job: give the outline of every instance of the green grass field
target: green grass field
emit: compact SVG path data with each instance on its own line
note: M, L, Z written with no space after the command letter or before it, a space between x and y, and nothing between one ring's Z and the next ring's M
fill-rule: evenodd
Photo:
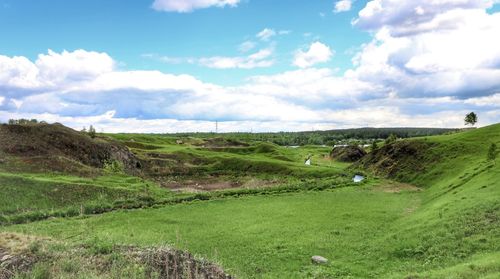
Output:
M411 139L430 144L419 163L426 165L416 172L413 163L401 164L396 176L401 182L410 183L416 186L370 176L361 186L343 182L335 189L324 187L313 189L306 184L328 184L331 178L344 172L349 173L346 179L356 171L343 164L333 162L322 157L330 150L320 147L307 147L296 149L265 146L266 152L258 153L259 144L225 150L207 150L191 145L179 145L160 136L136 135L113 135L117 140L145 143L158 146L155 150L187 160L203 158L197 165L190 167L214 173L221 171L225 178L237 175L287 176L283 190L304 177L310 178L292 191L274 192L251 191L241 195L215 195L208 200L187 202L134 210L119 210L99 215L55 219L19 225L3 226L0 230L61 240L72 246L97 241L118 247L124 245L144 246L171 245L218 263L228 272L240 278L500 278L500 164L485 159L489 145L494 142L500 145L500 124L450 135ZM73 178L56 177L51 180L89 186L104 184L117 191L142 191L142 182L131 180L130 186L119 187L103 177L95 181ZM314 255L321 255L331 260L325 265L312 264L310 258ZM17 203L28 203L31 192L36 196L35 190L27 190L24 194L17 196ZM316 165L309 168L303 166L302 158L311 154ZM41 184L32 188L44 189L45 177L28 178ZM3 174L0 179L23 180L17 175ZM33 207L46 208L52 205L41 202ZM146 152L143 147L136 149L137 154ZM2 210L11 210L13 205L8 205ZM132 178L121 177L123 183Z

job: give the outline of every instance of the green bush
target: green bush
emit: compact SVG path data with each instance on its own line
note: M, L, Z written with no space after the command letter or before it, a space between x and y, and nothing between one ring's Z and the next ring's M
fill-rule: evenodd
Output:
M124 166L122 162L115 160L106 160L108 161L104 162L103 168L105 172L119 174L124 173Z
M91 239L86 243L86 245L90 253L96 255L102 255L111 254L113 251L113 246L114 246L111 242L100 239L96 237Z

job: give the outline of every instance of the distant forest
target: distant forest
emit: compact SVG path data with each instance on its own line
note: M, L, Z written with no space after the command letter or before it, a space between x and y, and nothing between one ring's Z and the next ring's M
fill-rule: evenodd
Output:
M271 142L283 146L323 145L332 146L336 144L366 144L387 139L392 135L398 138L420 137L452 133L459 131L461 129L431 128L357 128L355 129L344 129L320 131L288 132L260 133L236 132L238 133L185 133L165 134L165 135L177 137L186 137L209 138L221 137L228 139L243 141L260 141ZM8 125L27 125L46 124L46 122L35 119L9 119ZM93 130L95 135L95 130L91 125L89 129Z
M365 143L370 143L374 141L387 139L392 134L399 138L420 137L452 133L458 131L458 129L432 128L359 128L355 129L348 129L320 131L294 132L260 133L182 133L170 134L179 137L199 137L203 138L222 137L229 139L244 141L265 141L284 146L321 145L349 144L355 142L360 144Z

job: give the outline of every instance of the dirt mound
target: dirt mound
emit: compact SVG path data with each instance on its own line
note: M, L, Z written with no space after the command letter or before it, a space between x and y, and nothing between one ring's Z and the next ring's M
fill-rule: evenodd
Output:
M357 146L348 146L344 147L335 147L330 153L330 157L336 160L343 162L353 162L357 161L363 157L367 154L365 150Z
M359 161L356 166L371 170L378 174L403 181L411 180L412 176L421 173L431 166L435 162L439 160L433 153L429 151L435 143L430 143L423 141L398 141L384 146L370 153Z
M208 148L212 148L233 147L245 147L249 146L249 144L237 140L229 139L221 137L214 137L216 138L211 138L205 139L203 143L197 144L194 145L201 145Z
M131 278L130 275L136 275L133 277L148 278L173 279L187 278L230 279L235 278L228 274L218 265L203 259L193 256L191 253L163 246L159 247L141 248L130 246L119 246L97 240L83 245L71 246L49 239L36 238L19 234L5 233L0 233L0 279L25 278L66 278L70 275L80 278L82 274L88 275L84 278L111 278L112 273L114 278ZM38 276L34 269L37 265L45 268L43 274L46 276ZM62 265L67 266L78 266L78 268L69 268L61 269ZM119 266L121 270L110 271ZM113 257L108 256L113 253Z
M158 278L172 279L185 278L201 278L224 279L230 279L234 278L232 275L226 274L222 268L210 262L194 258L193 255L187 252L166 248L155 248L139 252L141 261L148 267L146 270L146 274L148 278L152 278L152 274L157 274Z
M0 151L8 155L25 159L27 158L46 161L45 166L49 169L58 171L69 169L64 165L72 162L96 168L102 168L105 163L113 160L121 162L124 166L125 170L134 171L141 167L141 163L125 146L115 141L100 139L99 138L93 139L86 134L74 130L59 124L16 125L5 125L0 125Z

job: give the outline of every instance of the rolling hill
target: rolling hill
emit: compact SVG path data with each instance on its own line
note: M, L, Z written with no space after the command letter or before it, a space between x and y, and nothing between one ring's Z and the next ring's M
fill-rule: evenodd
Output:
M2 226L3 234L28 235L36 239L30 242L43 243L43 254L54 255L57 244L101 251L96 257L107 259L109 266L117 267L124 263L111 257L125 257L121 247L158 247L166 243L220 264L227 273L243 278L499 278L500 271L500 165L486 158L490 143L500 144L500 124L492 126L445 135L400 140L374 150L351 166L330 161L327 148L308 147L293 149L251 142L247 145L203 147L203 140L193 138L193 144L179 143L162 136L146 135L110 135L123 144L128 143L135 156L141 160L153 153L163 154L172 166L187 163L184 167L230 176L247 171L249 176L278 171L277 176L289 179L284 185L256 190L232 189L203 194L210 198L198 198L136 210L117 210L100 215L69 218L59 218L20 225ZM109 270L88 270L90 258L83 253L73 257L84 267L74 270L61 270L62 260L54 256L42 258L38 263L48 272L64 279L90 272L95 278L109 278ZM305 168L302 158L313 151L318 165ZM347 183L352 173L363 173L368 178L360 184ZM310 259L314 254L329 258L329 264L314 265ZM279 167L258 169L267 162ZM309 176L315 179L301 181L300 176ZM41 254L36 251L18 253ZM263 190L276 188L280 191ZM186 179L192 174L184 173Z

